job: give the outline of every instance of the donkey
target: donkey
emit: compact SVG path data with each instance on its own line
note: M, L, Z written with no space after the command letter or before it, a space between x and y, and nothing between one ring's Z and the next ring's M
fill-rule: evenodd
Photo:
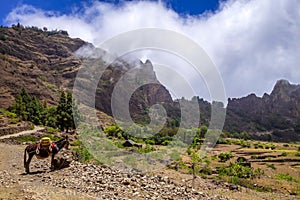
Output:
M35 154L38 159L43 159L48 158L51 154L51 170L54 170L54 157L61 149L65 147L67 149L68 149L69 143L68 136L65 136L65 137L61 139L58 141L54 142L57 148L52 148L52 151L45 155L41 155L37 154L37 152L38 144L31 144L26 147L24 151L24 166L26 173L30 173L29 167L31 160ZM28 160L27 160L26 156L28 153Z

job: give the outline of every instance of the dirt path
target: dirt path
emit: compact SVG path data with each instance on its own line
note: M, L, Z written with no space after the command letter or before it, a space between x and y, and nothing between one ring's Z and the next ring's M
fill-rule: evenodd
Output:
M49 167L50 163L49 159L42 160L38 160L34 157L32 161L31 166L36 173L28 175L24 173L23 162L23 153L25 146L21 145L11 145L0 143L0 199L6 200L24 199L33 200L42 199L71 199L96 199L90 197L87 195L78 193L74 190L67 189L54 187L43 183L43 177L46 176L53 178L57 175L55 172L50 172Z
M12 134L1 136L0 135L0 140L3 139L9 138L11 137L15 137L19 136L24 135L35 133L35 132L40 131L46 129L43 127L35 126L33 130L28 130Z
M0 200L13 200L17 199L22 200L38 200L43 199L50 200L78 200L85 199L89 200L100 199L187 199L220 200L229 200L233 199L246 200L277 199L294 200L298 198L288 195L273 193L262 193L244 188L236 190L231 190L229 186L223 183L217 183L212 180L197 178L195 182L195 188L191 188L190 184L187 184L186 180L190 179L191 175L181 173L170 170L164 170L151 175L138 175L121 171L120 170L98 165L82 164L74 161L69 168L64 169L51 172L49 168L50 164L50 158L42 160L38 160L34 157L31 162L30 167L32 174L24 174L23 159L25 145L13 145L0 142ZM26 131L11 135L10 136L17 136L34 132L35 131L42 130L38 127L30 132Z

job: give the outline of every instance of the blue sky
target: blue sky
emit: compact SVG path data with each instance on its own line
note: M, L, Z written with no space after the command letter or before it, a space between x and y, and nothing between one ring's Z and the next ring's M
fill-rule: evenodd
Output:
M3 0L1 6L0 21L5 25L20 23L26 26L46 27L50 30L67 30L70 36L74 38L80 38L97 46L107 40L122 33L142 28L152 28L167 29L185 35L202 47L216 65L223 79L227 96L232 97L239 97L254 93L259 96L271 92L276 81L280 79L286 79L293 83L300 83L300 44L300 0L294 0L271 0L221 0L221 7L218 0L176 0L154 1L114 1L110 0L102 1L78 1L64 0L56 1L60 3L49 3L54 1L36 0ZM147 58L158 63L164 61L170 66L193 79L193 74L189 73L188 67L173 58L164 55L151 57L151 53L144 53L138 59ZM198 79L194 79L192 84L198 95L210 99L203 92L204 86L199 84ZM166 75L167 81L171 81L172 77ZM7 20L3 21L6 16ZM174 82L178 81L174 78Z
M1 2L0 23L3 25L7 25L4 20L8 13L12 11L15 8L23 4L27 4L43 10L49 10L58 12L62 14L66 14L71 13L73 9L77 7L81 7L82 2L95 2L93 1L71 0L59 0L59 4L57 1L33 0L5 0ZM219 4L219 0L162 0L165 4L175 10L177 13L195 15L200 14L206 11L213 11L217 9ZM102 2L105 2L117 4L121 4L125 1L113 0L102 0Z

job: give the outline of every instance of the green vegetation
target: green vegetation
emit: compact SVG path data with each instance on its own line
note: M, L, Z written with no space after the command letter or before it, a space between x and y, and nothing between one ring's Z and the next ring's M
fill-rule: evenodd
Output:
M274 170L276 170L276 166L275 168L274 164L267 164L266 166Z
M233 158L233 156L231 152L227 153L222 153L218 155L218 157L220 160L220 162L225 162L232 158Z
M74 144L74 143L71 144L72 146L78 146L78 148L73 148L73 150L76 154L79 162L85 163L89 163L93 158L93 157L85 146L78 140L75 144L75 145Z
M28 135L30 136L24 136L16 138L14 139L20 142L27 142L36 143L37 141L36 137L32 136Z
M296 179L295 179L287 173L285 174L279 174L275 177L279 180L294 181L296 181Z
M287 153L286 152L282 152L281 156L287 156Z
M225 166L217 167L217 170L220 176L235 176L239 178L253 178L263 174L265 173L260 169L252 169L252 168L247 166L243 166L239 164L235 163L230 163L230 165L229 166Z
M55 128L59 128L62 131L66 130L67 132L71 128L75 128L74 120L80 120L81 118L75 105L71 93L67 93L67 97L65 92L61 92L61 94L58 106L47 106L47 103L44 101L43 106L39 99L29 94L28 93L25 88L22 88L13 104L9 109L10 112L6 112L6 115L15 120L12 120L12 123L18 123L17 116L22 120L26 121L30 121L36 125L42 125L54 128L49 130L56 132Z

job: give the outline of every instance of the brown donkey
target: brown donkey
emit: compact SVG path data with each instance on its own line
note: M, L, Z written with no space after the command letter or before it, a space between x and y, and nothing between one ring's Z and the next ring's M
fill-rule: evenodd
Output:
M68 149L69 144L68 137L69 136L65 136L65 137L61 139L58 141L54 142L54 145L51 145L51 152L50 149L47 153L41 154L37 154L38 150L38 144L31 144L26 147L24 151L24 166L26 173L30 173L29 167L31 160L35 154L38 159L43 159L48 158L51 154L51 170L54 170L54 165L53 160L54 162L54 156L64 147ZM28 161L27 158L27 153L28 155Z

